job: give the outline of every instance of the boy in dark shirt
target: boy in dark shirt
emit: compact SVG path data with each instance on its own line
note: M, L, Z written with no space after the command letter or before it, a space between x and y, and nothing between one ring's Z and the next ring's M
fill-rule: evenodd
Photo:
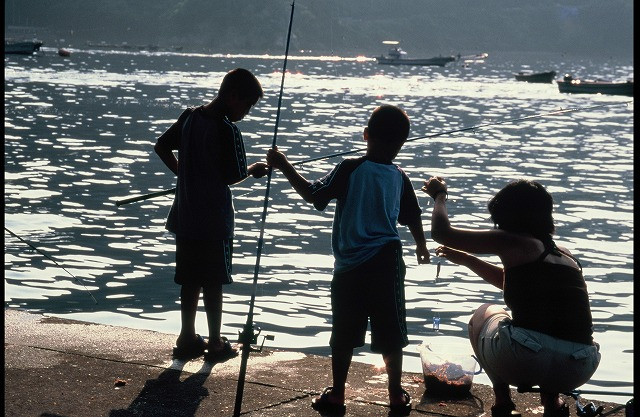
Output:
M405 266L402 257L402 249L396 223L408 226L416 243L416 251L419 264L430 262L421 220L421 210L409 178L400 168L392 163L409 135L409 120L405 112L395 106L383 105L374 110L364 131L364 139L367 143L367 154L363 157L343 160L326 176L312 183L300 175L283 154L276 149L271 149L267 155L267 163L274 168L280 169L296 191L319 210L324 210L332 198L337 200L332 236L332 246L335 262L331 291L332 315L332 334L331 338L333 386L325 389L323 394L312 401L313 408L321 412L345 413L345 385L354 348L364 345L367 323L371 323L372 351L382 353L388 376L389 401L393 411L408 412L411 408L410 396L401 386L402 360L402 348L408 345L404 291Z
M164 163L178 177L175 198L167 219L166 228L176 235L176 269L174 281L181 286L181 330L174 349L174 357L187 360L203 355L206 349L205 359L214 362L221 362L237 355L237 351L226 338L220 336L223 294L222 285L231 283L231 265L234 212L231 193L229 185L237 183L251 175L257 178L267 175L268 169L265 163L255 163L248 168L242 135L234 122L240 121L263 95L260 83L250 71L239 68L226 73L217 95L209 104L186 109L175 123L159 137L154 149ZM195 318L201 289L208 323L209 337L208 343L195 332ZM173 153L178 150L179 162Z

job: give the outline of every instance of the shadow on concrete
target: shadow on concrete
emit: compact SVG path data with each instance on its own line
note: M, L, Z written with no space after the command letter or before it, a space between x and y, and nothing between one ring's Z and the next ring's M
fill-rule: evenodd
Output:
M155 379L147 380L141 391L127 409L111 410L109 417L152 416L194 417L203 399L209 395L209 390L203 385L213 369L213 364L205 361L200 370L181 381L180 378L185 362L175 359L170 366L166 369Z

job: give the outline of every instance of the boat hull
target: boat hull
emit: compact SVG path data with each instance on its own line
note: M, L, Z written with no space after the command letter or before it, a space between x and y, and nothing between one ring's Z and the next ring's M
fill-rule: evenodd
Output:
M589 94L597 94L618 95L633 96L633 81L623 82L610 82L588 81L573 80L571 81L557 81L559 92L564 93Z
M447 63L455 61L455 57L437 57L422 59L396 58L376 57L378 64L387 65L402 65L425 66L439 66L444 67Z
M549 71L551 72L535 73L525 73L519 72L521 73L514 74L516 81L523 81L533 83L552 83L556 75L556 71Z
M43 43L39 41L33 40L35 41L17 41L19 42L11 41L5 41L4 54L15 54L30 55L39 50Z

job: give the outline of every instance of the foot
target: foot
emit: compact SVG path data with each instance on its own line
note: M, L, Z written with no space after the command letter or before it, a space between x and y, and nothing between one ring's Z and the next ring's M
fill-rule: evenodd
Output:
M221 363L226 361L238 355L238 349L232 346L226 337L222 337L218 339L218 343L213 344L212 341L209 341L207 352L205 354L205 361L210 362L217 363Z
M391 412L394 415L400 415L405 416L409 414L411 410L411 403L412 401L410 395L404 389L400 389L400 391L392 394L390 391L389 396L389 400Z
M344 395L340 396L335 394L333 391L333 387L327 387L320 396L312 400L312 408L317 411L323 413L339 415L344 415L346 412L346 407L344 401Z
M564 401L560 400L562 404L558 406L557 404L550 406L549 405L544 407L543 417L569 417L570 413L569 407Z
M191 337L185 336L179 336L176 342L176 345L173 349L173 356L175 359L186 360L194 359L204 354L207 344L205 340L199 335L197 334Z
M494 404L491 408L491 413L492 417L517 417L521 416L521 413L515 410L515 404L512 402L505 402L499 403Z

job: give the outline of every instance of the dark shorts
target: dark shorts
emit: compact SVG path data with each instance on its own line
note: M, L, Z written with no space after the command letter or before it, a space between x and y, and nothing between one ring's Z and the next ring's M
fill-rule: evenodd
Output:
M233 282L231 275L231 265L233 244L232 239L209 241L193 240L180 238L176 238L176 269L174 282L180 285L193 284L203 286L207 284L229 284Z
M371 348L373 352L386 354L402 348L408 345L404 289L405 265L402 258L402 249L399 241L395 241L383 246L377 254L361 265L349 271L334 274L331 286L332 320L332 333L329 346L339 349L350 349L364 345L368 321L371 325Z

